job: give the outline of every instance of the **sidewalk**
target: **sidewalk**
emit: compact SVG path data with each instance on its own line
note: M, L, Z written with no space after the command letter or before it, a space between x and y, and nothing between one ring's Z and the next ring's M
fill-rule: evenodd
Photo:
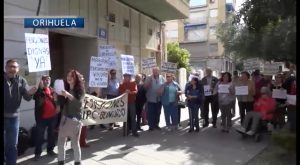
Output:
M229 133L222 133L218 123L218 128L212 128L211 124L208 128L201 129L199 133L188 133L187 121L188 117L188 113L187 109L183 109L181 119L183 128L173 132L168 132L163 129L161 131L157 130L151 132L145 131L140 133L140 137L136 138L130 135L126 137L122 136L122 128L115 129L111 131L104 130L97 127L93 130L88 130L88 139L90 147L82 149L82 164L89 165L154 165L209 165L233 165L244 164L266 147L268 143L268 137L263 137L262 142L256 143L252 138L242 140L241 135L232 129ZM38 162L33 161L34 154L34 149L30 147L23 156L18 159L18 164L23 165L28 165L57 164L57 157L48 157L44 151L41 158ZM67 150L67 158L66 162L70 165L74 163L73 158L73 153L70 149L70 143L69 141L66 148ZM161 116L160 126L164 127L165 125L163 110ZM143 126L143 130L147 130L149 126Z

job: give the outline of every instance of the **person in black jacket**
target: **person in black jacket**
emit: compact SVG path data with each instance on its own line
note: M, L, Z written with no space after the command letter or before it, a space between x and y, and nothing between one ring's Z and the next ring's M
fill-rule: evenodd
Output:
M56 154L53 150L55 146L55 136L54 132L57 120L57 113L55 101L57 98L53 88L50 85L51 80L50 76L46 75L43 75L39 87L33 98L34 98L35 102L35 116L36 122L37 134L32 136L37 136L37 140L35 143L35 158L33 158L37 161L40 157L42 152L42 146L44 139L44 133L47 127L47 154L51 156L55 156Z
M137 85L138 89L138 91L136 97L136 108L137 124L137 129L141 131L142 131L141 126L142 112L144 105L146 102L146 88L145 90L144 85L142 80L142 76L141 74L137 74L135 77L135 81Z
M4 139L5 149L4 149L6 164L9 165L15 165L17 160L17 147L19 127L20 119L19 114L22 98L29 102L32 98L32 95L37 91L36 87L34 87L29 90L25 89L28 85L26 80L21 76L18 75L19 71L19 65L17 61L13 59L11 59L6 62L5 68L4 79L4 135Z

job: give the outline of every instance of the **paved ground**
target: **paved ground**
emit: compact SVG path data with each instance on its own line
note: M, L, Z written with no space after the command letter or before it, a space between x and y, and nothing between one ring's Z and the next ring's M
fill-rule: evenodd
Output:
M240 135L232 129L229 134L220 132L220 128L212 128L211 125L207 128L203 129L198 133L187 133L187 124L188 114L186 110L182 110L182 122L183 128L174 132L168 132L164 130L150 132L146 131L139 133L142 135L138 138L130 136L126 137L122 137L122 129L120 128L110 131L104 130L97 127L93 130L88 130L88 140L91 148L82 148L82 163L86 165L151 165L197 165L233 165L244 164L265 148L267 146L269 137L265 136L261 142L257 143L252 139L242 139ZM30 148L23 156L18 159L18 164L24 165L47 164L56 164L58 158L54 157L48 157L44 151L41 160L37 161L38 162L33 161L33 148ZM70 143L67 144L67 164L73 164L73 154L71 149L70 151ZM162 111L161 120L161 127L165 126L164 115ZM238 118L234 118L236 124L238 124ZM148 126L142 127L146 130Z

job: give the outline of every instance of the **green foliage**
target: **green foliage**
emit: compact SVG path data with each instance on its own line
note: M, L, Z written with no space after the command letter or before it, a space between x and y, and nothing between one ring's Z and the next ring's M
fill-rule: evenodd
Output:
M186 71L190 71L191 70L189 65L189 61L190 55L189 51L183 48L181 48L179 47L179 43L173 42L175 43L168 43L167 46L168 62L178 63L177 64L178 69L180 68L184 68L188 70Z
M283 1L271 0L246 0L241 9L237 14L230 17L223 23L219 24L217 30L217 35L218 37L224 45L225 53L234 55L240 58L253 58L258 57L264 60L269 61L273 60L278 61L294 62L296 59L296 17L295 13L296 9L295 0L287 0ZM243 19L244 24L239 22Z

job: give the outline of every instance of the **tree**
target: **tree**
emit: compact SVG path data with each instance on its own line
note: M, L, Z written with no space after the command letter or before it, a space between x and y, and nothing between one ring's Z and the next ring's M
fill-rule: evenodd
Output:
M234 54L240 58L247 58L258 57L263 60L270 61L272 60L277 61L294 62L296 59L296 14L295 0L246 0L240 11L219 25L217 29L217 35L218 37L224 45L225 53L229 53ZM243 19L244 23L239 22Z
M189 71L191 70L189 65L189 61L190 55L189 51L183 48L181 48L179 47L179 43L175 42L173 43L168 43L167 46L168 62L178 63L177 64L177 68L185 68Z

